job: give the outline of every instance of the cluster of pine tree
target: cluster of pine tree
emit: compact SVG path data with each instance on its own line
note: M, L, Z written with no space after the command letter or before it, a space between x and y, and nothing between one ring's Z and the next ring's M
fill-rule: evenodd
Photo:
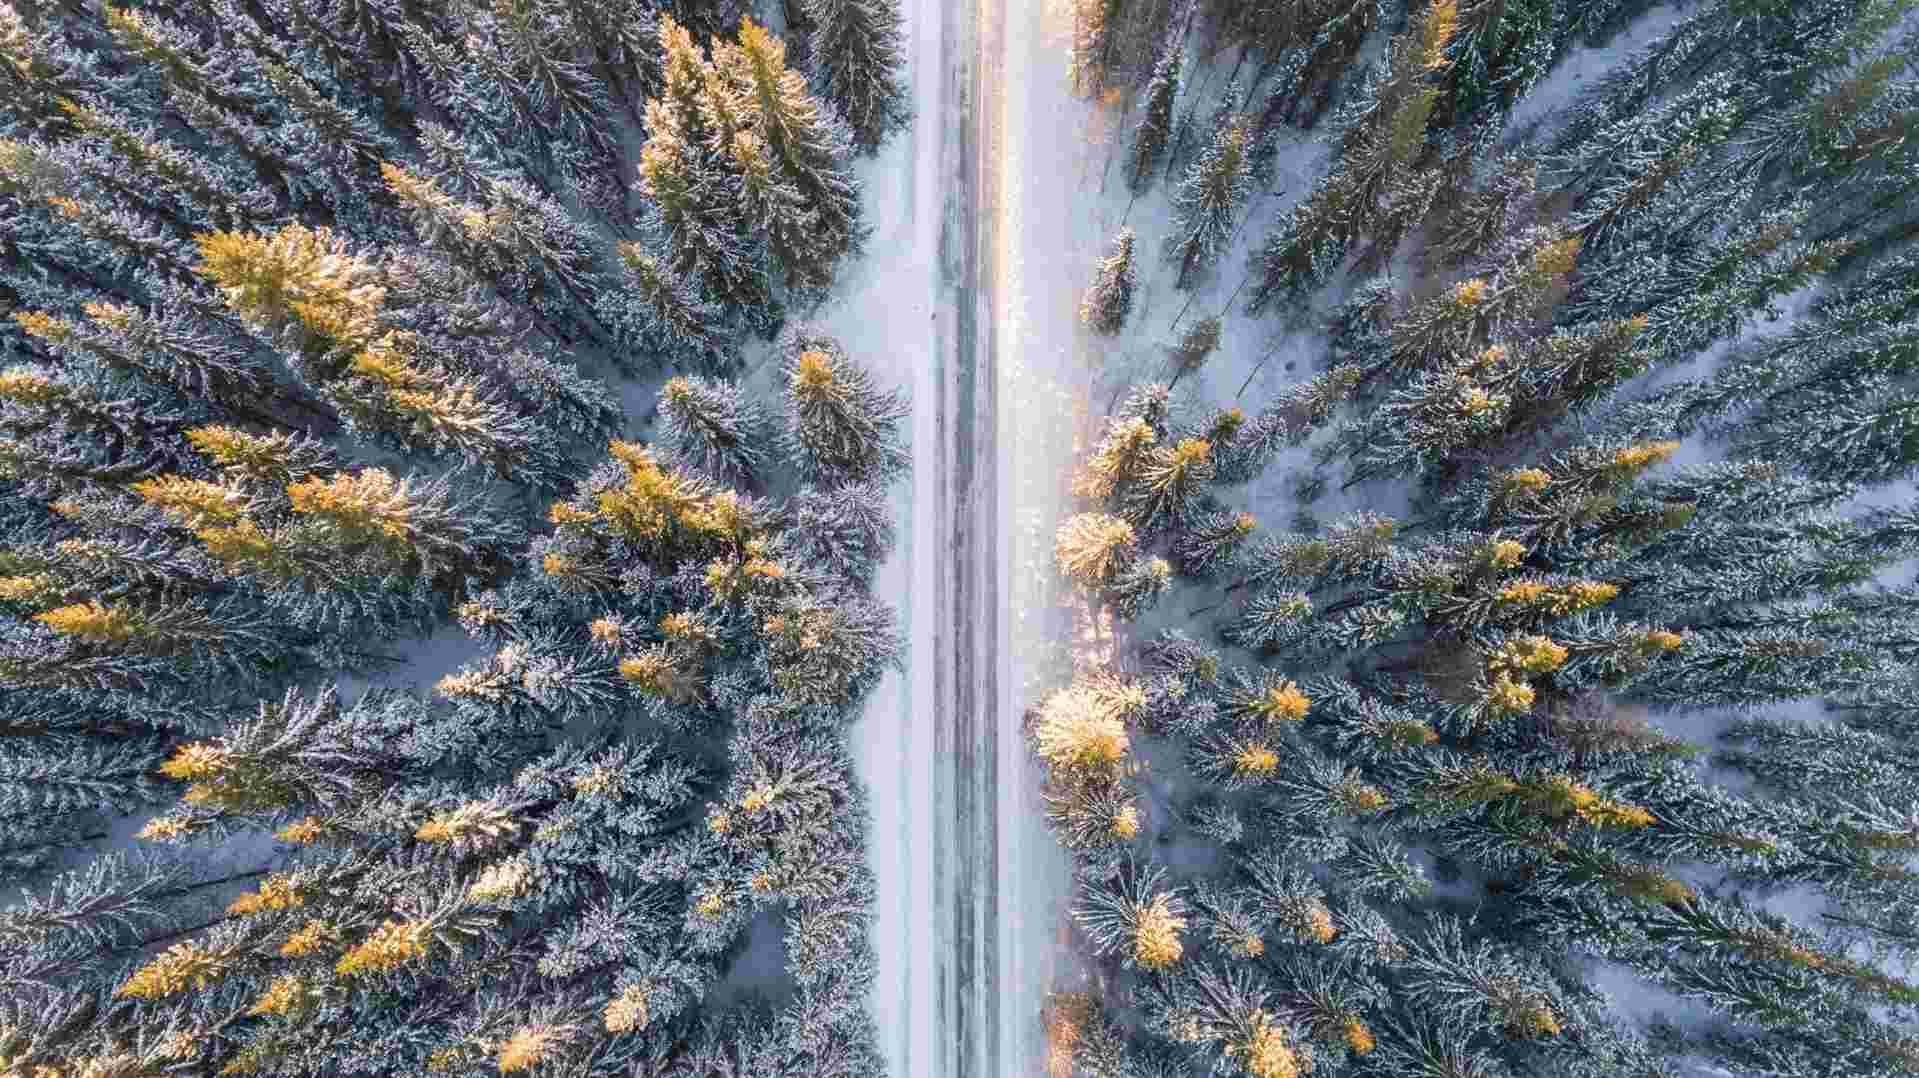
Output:
M1913 560L1919 553L1912 375L1919 370L1919 87L1911 3L1704 0L1580 95L1552 126L1505 130L1505 114L1568 48L1637 14L1631 5L1088 1L1077 5L1074 76L1088 93L1130 93L1137 117L1122 159L1133 192L1176 174L1166 278L1196 290L1242 228L1263 235L1226 310L1189 328L1172 353L1182 375L1218 348L1224 318L1329 314L1322 370L1255 409L1185 403L1162 384L1137 386L1093 434L1056 536L1056 569L1094 624L1113 619L1117 646L1079 655L1069 678L1027 711L1029 742L1046 767L1048 821L1076 864L1073 917L1097 973L1094 990L1056 994L1045 1015L1053 1074L1121 1078L1190 1074L1639 1078L1696 1073L1789 1077L1919 1075L1919 930L1919 724L1914 723ZM1261 217L1256 200L1280 129L1324 115L1329 162L1289 211ZM1090 334L1126 333L1141 274L1128 228L1097 267L1079 313ZM1284 460L1306 506L1338 487L1353 512L1324 524L1307 509L1264 535L1243 489ZM1598 984L1654 985L1683 1021L1640 1021ZM1194 121L1193 56L1232 73L1215 117ZM1749 334L1797 306L1789 325Z
M896 0L804 0L786 27L811 57L804 68L735 0L513 0L484 6L184 0L114 6L0 1L0 826L0 1074L51 1078L179 1074L466 1073L873 1075L881 1069L864 1003L871 981L863 805L843 738L862 697L898 650L891 612L867 591L893 540L886 491L904 461L901 402L833 340L781 316L814 304L863 235L852 160L905 122ZM779 998L722 1014L707 1006L760 916L783 927L787 980ZM412 641L455 621L491 654L420 692L346 687L409 658ZM684 370L660 389L656 441L630 441L612 376ZM778 339L779 401L755 402L727 377L751 332Z

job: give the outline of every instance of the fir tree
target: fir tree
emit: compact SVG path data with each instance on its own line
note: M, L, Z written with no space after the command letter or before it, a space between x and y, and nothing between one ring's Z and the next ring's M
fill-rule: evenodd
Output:
M822 84L822 95L850 125L855 145L871 154L889 134L905 125L910 114L906 94L898 79L897 70L903 62L902 18L895 0L809 0L805 6L817 76Z
M1136 193L1144 192L1159 169L1160 158L1166 152L1174 124L1174 105L1182 86L1183 48L1175 43L1169 43L1158 60L1145 90L1141 118L1136 128L1127 166L1129 187Z
M868 371L845 354L836 341L804 328L787 332L781 346L785 387L785 438L809 477L831 482L889 479L905 462L898 426L907 411L898 393L881 391Z
M674 276L670 268L636 244L624 243L617 248L623 269L624 283L630 294L633 317L641 324L641 332L672 352L702 364L721 364L732 353L724 331L725 325L711 303L703 300L686 282Z
M1237 213L1250 192L1251 125L1243 118L1227 117L1217 127L1208 146L1190 168L1174 200L1179 215L1174 232L1167 240L1167 257L1179 265L1178 288L1192 288L1198 273L1216 262L1233 231Z
M707 297L748 313L764 306L770 295L757 245L738 225L734 202L738 184L719 152L711 149L709 128L702 116L708 62L694 44L691 35L668 16L660 20L659 41L663 54L664 85L662 95L648 100L645 110L647 140L640 157L637 188L651 201L658 224L665 235L674 272L697 279Z
M1080 321L1094 332L1107 335L1118 333L1131 311L1136 283L1133 260L1134 232L1129 228L1122 228L1112 242L1111 253L1100 260L1095 280L1081 299L1079 313Z
M766 194L759 199L758 226L766 233L775 258L781 263L789 285L818 288L829 282L835 262L858 249L864 234L859 221L859 186L847 167L851 139L843 123L806 91L803 77L785 67L784 42L749 20L742 20L738 46L716 43L713 66L727 87L708 91L717 99L706 106L718 114L727 112L764 147L765 161L756 159L757 147L734 134L727 147L745 181L749 206L754 205L754 169L765 169ZM790 187L793 203L805 210L786 221L779 220L786 198L775 193L779 187Z
M743 397L737 385L690 378L674 378L661 389L661 408L672 452L678 461L721 482L750 482L763 460L758 443L764 436L757 412Z

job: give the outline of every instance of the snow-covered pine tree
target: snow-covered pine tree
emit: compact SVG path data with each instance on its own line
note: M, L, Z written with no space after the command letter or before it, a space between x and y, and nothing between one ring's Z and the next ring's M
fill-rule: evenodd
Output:
M671 267L636 243L623 242L616 249L622 264L625 314L638 325L639 340L701 366L722 366L732 351L726 335L727 326L715 304L703 299L695 288L672 271Z
M663 54L664 83L660 95L649 99L645 108L647 140L639 157L637 189L650 201L657 227L663 232L674 273L697 280L706 297L750 316L764 309L770 296L759 246L739 225L736 201L739 181L728 168L723 151L712 148L714 133L703 117L709 62L694 43L691 34L670 17L662 16L659 26L659 46Z
M815 482L830 483L890 479L904 464L906 456L899 427L908 412L899 392L879 389L870 370L846 354L837 341L805 326L787 331L781 343L786 444L800 462L802 472Z
M1151 78L1145 87L1140 120L1135 128L1127 163L1128 184L1136 195L1145 191L1160 170L1160 159L1167 151L1173 132L1175 103L1182 87L1184 51L1180 44L1168 41L1156 63Z
M899 72L904 63L902 19L897 0L804 0L815 72L823 98L832 105L851 128L854 144L867 153L873 153L888 135L906 125L911 109Z
M1183 290L1196 286L1199 274L1216 263L1234 230L1240 210L1251 191L1250 161L1251 123L1246 117L1228 116L1216 128L1207 147L1189 169L1174 199L1178 217L1166 244L1166 257L1180 266L1176 285Z
M1135 234L1131 228L1124 227L1114 236L1110 253L1099 261L1095 279L1081 299L1079 314L1081 322L1094 332L1109 335L1118 333L1131 311L1136 284L1134 262Z
M751 483L764 461L762 446L766 433L757 409L744 396L738 384L685 377L669 380L661 390L660 407L673 460L724 483Z
M782 200L768 193L758 225L765 232L790 286L821 288L830 281L835 263L858 250L864 237L859 208L859 186L850 169L851 137L843 121L808 92L802 75L786 68L784 42L750 20L741 21L738 45L716 41L711 68L724 79L724 90L709 83L707 93L714 99L706 105L716 113L732 112L733 122L756 137L765 149L768 185L789 187L804 216L791 218L794 230L783 245L779 217ZM731 153L739 154L737 133L732 133L725 148ZM744 161L738 166L750 190L753 183Z

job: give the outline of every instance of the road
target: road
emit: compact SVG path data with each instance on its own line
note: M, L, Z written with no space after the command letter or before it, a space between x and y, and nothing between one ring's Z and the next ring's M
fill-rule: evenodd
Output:
M1000 1078L1002 1069L999 925L999 750L1003 706L998 624L1004 597L999 529L996 331L993 259L997 251L998 184L989 159L995 135L1000 0L932 4L919 0L918 9L933 6L941 13L940 172L943 190L936 345L933 517L938 533L934 587L930 596L934 617L930 709L935 743L933 865L936 965L931 1001L938 1041L930 1073L943 1078Z
M1064 860L1041 824L1036 785L1017 727L1043 628L1012 601L1031 601L1033 551L1050 537L1048 499L1067 463L1071 431L1056 421L1039 433L1028 426L1059 417L1035 374L1066 353L1027 340L1070 340L1072 301L1032 287L1033 248L1051 233L1026 233L1036 189L1071 185L1025 184L1017 172L1026 152L1008 141L1050 137L1023 118L1035 86L1050 94L1060 77L1037 36L1044 5L1023 0L908 0L907 9L916 116L912 130L884 153L867 177L877 230L859 280L825 321L857 352L874 356L914 395L913 479L895 502L904 523L900 546L880 574L876 588L904 611L910 655L905 672L884 682L868 705L855 752L875 817L870 852L879 890L873 934L880 968L873 1009L891 1074L916 1078L987 1078L1036 1073L1040 1003L1056 969Z

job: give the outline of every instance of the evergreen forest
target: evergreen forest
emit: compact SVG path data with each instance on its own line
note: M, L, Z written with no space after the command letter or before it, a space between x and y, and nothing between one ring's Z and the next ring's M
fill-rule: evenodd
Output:
M1068 966L1037 1013L999 1015L1051 1078L1919 1078L1919 3L1899 0L0 0L0 1077L531 1075L654 1078L951 1078L946 1055L900 1061L879 923L910 816L869 796L861 716L901 681L938 683L950 655L913 655L929 603L980 601L945 562L901 585L900 561L958 541L922 532L926 471L1007 472L1004 619L1047 643L1003 664L1030 674L1001 737L1039 785L1029 826L1070 875L1062 904L976 924L947 891L1012 862L953 865L934 835L922 963L948 977L960 950L1018 946L1013 922L1058 920ZM858 295L927 322L901 266L953 275L976 257L985 367L964 393L1007 398L978 443L908 445L914 429L949 435L951 372ZM1102 224L1059 290L1009 220L1020 186L1053 190ZM1007 127L1079 148L1078 178L999 151ZM986 55L1033 20L1062 33L1040 74ZM1059 414L1007 370L1069 364ZM1037 77L1074 108L1006 122ZM951 717L911 694L897 720L930 728ZM893 250L903 212L940 250ZM1071 345L1046 338L1035 302L1056 305ZM955 254L962 222L1000 248ZM997 664L956 699L1002 692ZM970 748L928 733L948 767Z
M873 975L866 801L852 774L846 733L869 689L902 656L896 609L871 589L896 533L890 487L906 464L904 395L805 316L864 248L859 163L907 122L895 0L797 0L769 13L737 0L157 0L0 0L0 970L0 1073L10 1078L149 1078L161 1075L735 1075L864 1078L884 1073L867 1004ZM734 972L755 937L775 940L773 966L742 990ZM458 658L424 691L392 674L432 654Z
M1919 686L1915 686L1919 472L1919 21L1909 0L1410 0L1071 0L1070 85L1106 121L1105 182L1125 211L1099 260L1080 267L1079 350L1094 374L1076 459L1047 532L1062 648L1023 718L1054 840L1070 854L1072 942L1084 970L1040 1014L1053 1078L1691 1078L1882 1078L1919 1074ZM1273 197L1301 147L1316 148L1306 182ZM1262 356L1219 376L1236 334ZM1597 77L1558 77L1564 63L1610 56Z

